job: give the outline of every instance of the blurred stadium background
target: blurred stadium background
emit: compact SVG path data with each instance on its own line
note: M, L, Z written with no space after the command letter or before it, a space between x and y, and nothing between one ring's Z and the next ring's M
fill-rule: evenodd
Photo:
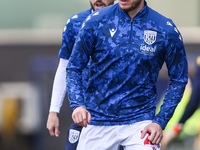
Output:
M0 7L1 12L0 15L0 74L0 150L60 150L64 149L67 129L71 123L71 111L67 99L65 100L59 116L60 120L60 129L61 133L58 138L50 137L46 125L51 94L52 85L54 76L59 60L57 55L61 45L62 34L63 28L68 18L73 14L84 10L90 7L89 0L59 0L55 1L51 0L36 1L12 0L2 0ZM182 34L187 54L189 65L189 74L191 78L194 76L195 60L200 53L200 0L194 0L147 0L148 5L174 21ZM161 70L158 82L158 100L166 90L168 79L165 65ZM194 137L189 137L184 141L177 141L168 148L172 150L192 150L193 141Z

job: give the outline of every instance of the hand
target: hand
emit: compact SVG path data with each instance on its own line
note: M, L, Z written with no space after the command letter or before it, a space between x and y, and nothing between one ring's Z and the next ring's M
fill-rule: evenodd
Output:
M141 139L143 139L147 133L149 134L148 139L148 140L154 144L160 145L159 144L161 141L163 136L162 129L160 125L156 123L152 123L148 125L144 128L144 129L141 136Z
M55 136L58 137L60 133L59 128L59 118L57 116L57 112L50 112L48 116L47 125L46 126L49 131L49 132L51 136Z
M91 114L87 111L85 107L79 107L75 108L75 109L72 114L72 118L74 122L75 123L80 126L87 127L87 123L90 123L91 119Z

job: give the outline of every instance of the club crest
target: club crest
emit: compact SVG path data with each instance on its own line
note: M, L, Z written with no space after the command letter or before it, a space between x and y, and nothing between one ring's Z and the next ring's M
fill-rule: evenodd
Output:
M143 36L145 43L147 43L149 45L153 44L156 40L157 32L148 30L145 30L144 33L144 38Z
M80 131L74 130L75 129L70 129L69 134L69 141L70 143L74 143L78 141L79 137Z

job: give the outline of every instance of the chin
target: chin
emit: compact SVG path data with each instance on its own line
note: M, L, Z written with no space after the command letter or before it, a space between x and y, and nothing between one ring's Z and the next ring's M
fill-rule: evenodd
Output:
M131 7L121 6L120 7L121 9L125 11L128 11L130 8Z

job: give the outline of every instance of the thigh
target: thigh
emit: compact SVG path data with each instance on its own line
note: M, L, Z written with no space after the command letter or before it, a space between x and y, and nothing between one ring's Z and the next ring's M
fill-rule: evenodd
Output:
M76 150L78 142L79 142L79 137L83 127L79 126L74 123L72 123L68 129L67 134L65 149L66 150Z
M87 128L83 128L82 132L81 133L79 142L77 148L77 150L118 150L119 144L117 140L117 135L116 128L111 126L100 126L88 125Z

